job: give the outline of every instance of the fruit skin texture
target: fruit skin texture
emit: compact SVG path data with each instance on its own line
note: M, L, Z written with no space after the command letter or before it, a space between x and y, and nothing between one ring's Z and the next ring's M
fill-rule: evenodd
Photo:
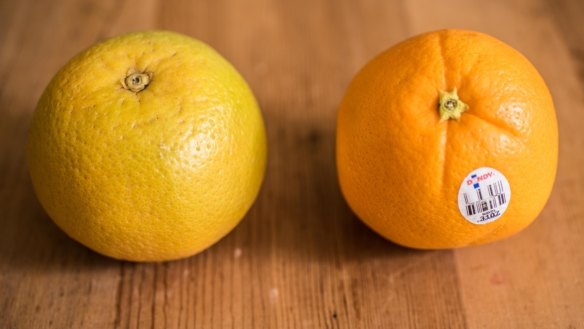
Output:
M30 174L35 191L43 207L56 224L70 236L93 250L113 258L136 261L163 261L190 256L210 246L234 228L251 206L259 190L264 174L267 147L263 120L253 94L241 76L224 58L204 43L173 32L154 31L126 34L96 45L76 56L59 71L43 93L32 120L27 151ZM131 72L148 72L153 77L145 89L136 93L124 87L124 80Z
M552 98L542 78L528 60L518 52L500 41L481 33L457 30L442 30L419 35L398 44L374 58L356 76L350 84L338 112L336 149L338 175L342 192L350 206L360 219L385 238L404 246L423 249L440 249L482 244L508 237L529 225L541 211L550 195L556 172L558 152L558 130ZM477 225L465 220L458 209L457 194L462 181L471 171L485 166L497 169L508 179L511 189L511 200L506 211L499 219L485 225ZM438 111L439 93L456 89L460 98L468 107L458 120L440 121Z

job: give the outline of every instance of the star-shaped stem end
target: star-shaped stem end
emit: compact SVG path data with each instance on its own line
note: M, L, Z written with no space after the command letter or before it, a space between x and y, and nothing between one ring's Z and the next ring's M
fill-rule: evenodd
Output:
M439 116L441 122L451 119L458 121L460 118L462 113L468 109L468 105L460 100L457 94L457 90L456 88L452 91L448 92L444 91L440 91L439 102Z

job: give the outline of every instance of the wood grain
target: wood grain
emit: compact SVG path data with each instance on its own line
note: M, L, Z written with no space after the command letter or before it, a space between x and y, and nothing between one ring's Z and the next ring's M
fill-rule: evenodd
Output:
M0 328L584 328L584 133L584 48L583 5L576 0L517 0L482 2L457 0L327 1L228 0L208 1L170 0L116 1L112 0L6 1L0 1L0 241ZM37 99L53 74L74 54L100 40L124 32L152 28L174 30L202 39L217 49L241 71L256 94L266 120L270 148L267 175L260 196L243 222L228 236L202 254L180 261L151 264L119 262L98 255L69 239L50 221L34 196L27 173L24 151L27 130ZM361 224L344 203L337 184L334 160L334 136L336 109L349 80L372 56L410 35L445 27L477 29L498 37L521 51L536 65L548 83L556 104L560 127L560 164L553 196L538 220L523 233L496 244L452 251L417 251L401 248L382 239Z

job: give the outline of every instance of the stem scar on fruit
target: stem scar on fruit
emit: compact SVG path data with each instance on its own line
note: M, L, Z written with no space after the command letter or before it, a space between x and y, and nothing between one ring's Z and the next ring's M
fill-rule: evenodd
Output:
M131 72L133 73L128 73L127 77L121 81L124 87L124 88L136 93L137 93L143 90L148 86L152 79L152 72Z
M439 113L440 121L443 122L449 119L459 120L462 113L468 109L468 105L460 100L457 94L457 90L455 87L454 90L449 92L444 91L440 91L439 100Z

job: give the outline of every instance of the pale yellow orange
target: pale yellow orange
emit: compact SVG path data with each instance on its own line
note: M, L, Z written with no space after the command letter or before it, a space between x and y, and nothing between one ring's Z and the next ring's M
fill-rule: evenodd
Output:
M28 147L28 162L33 185L41 204L55 223L74 239L98 252L115 258L137 261L154 261L174 259L192 255L210 246L233 229L253 203L263 178L266 158L266 140L261 113L251 91L242 77L222 56L203 43L183 35L169 32L143 32L119 36L94 46L73 58L52 80L41 97L31 124Z

